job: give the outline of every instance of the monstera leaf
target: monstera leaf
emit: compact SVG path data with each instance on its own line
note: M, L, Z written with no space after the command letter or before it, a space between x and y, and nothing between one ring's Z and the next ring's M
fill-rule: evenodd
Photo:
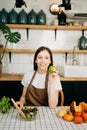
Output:
M8 26L4 24L0 24L0 30L4 36L4 37L6 40L4 48L2 54L0 54L0 62L1 62L4 56L5 52L8 42L13 43L18 43L19 42L21 38L21 34L18 32L11 32L11 30Z
M16 43L19 42L21 37L19 33L17 32L13 32L15 33L10 33L5 35L6 40L12 43Z
M10 28L4 24L0 24L0 29L4 35L5 34L8 33L8 34L11 33Z
M20 33L16 32L11 32L10 28L4 24L0 24L0 29L4 35L4 38L11 43L16 43L20 41L21 37Z

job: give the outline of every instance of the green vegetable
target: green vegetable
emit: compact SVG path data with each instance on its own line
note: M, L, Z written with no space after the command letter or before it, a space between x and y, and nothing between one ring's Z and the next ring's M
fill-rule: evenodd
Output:
M36 107L24 106L22 109L22 110L25 114L27 118L27 120L31 120L29 121L36 119L38 110Z
M11 108L10 99L9 97L6 97L4 95L0 101L0 112L3 113L8 113Z

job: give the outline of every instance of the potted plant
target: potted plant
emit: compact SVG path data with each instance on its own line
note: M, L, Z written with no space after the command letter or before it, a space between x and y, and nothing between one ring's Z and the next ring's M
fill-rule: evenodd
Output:
M2 72L2 62L6 49L8 42L13 43L18 43L19 42L21 38L21 34L18 32L11 32L10 26L9 28L8 26L4 24L0 24L0 30L4 36L4 37L6 40L5 44L1 52L0 53L0 72Z

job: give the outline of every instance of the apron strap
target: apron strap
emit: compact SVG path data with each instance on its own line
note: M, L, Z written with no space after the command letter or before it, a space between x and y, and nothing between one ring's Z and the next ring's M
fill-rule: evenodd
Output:
M35 71L30 81L30 85L29 83L30 86L36 74L36 71Z
M47 90L48 86L48 82L49 72L47 70L45 81L45 87Z

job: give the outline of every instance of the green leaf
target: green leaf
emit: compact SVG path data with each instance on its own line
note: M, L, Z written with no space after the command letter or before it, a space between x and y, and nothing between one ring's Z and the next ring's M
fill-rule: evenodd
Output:
M8 35L11 31L9 27L4 24L0 24L0 29L3 33L4 34L8 33Z
M12 107L10 103L10 98L8 97L3 96L1 100L0 101L0 112L5 113L9 112L9 111L11 108Z

